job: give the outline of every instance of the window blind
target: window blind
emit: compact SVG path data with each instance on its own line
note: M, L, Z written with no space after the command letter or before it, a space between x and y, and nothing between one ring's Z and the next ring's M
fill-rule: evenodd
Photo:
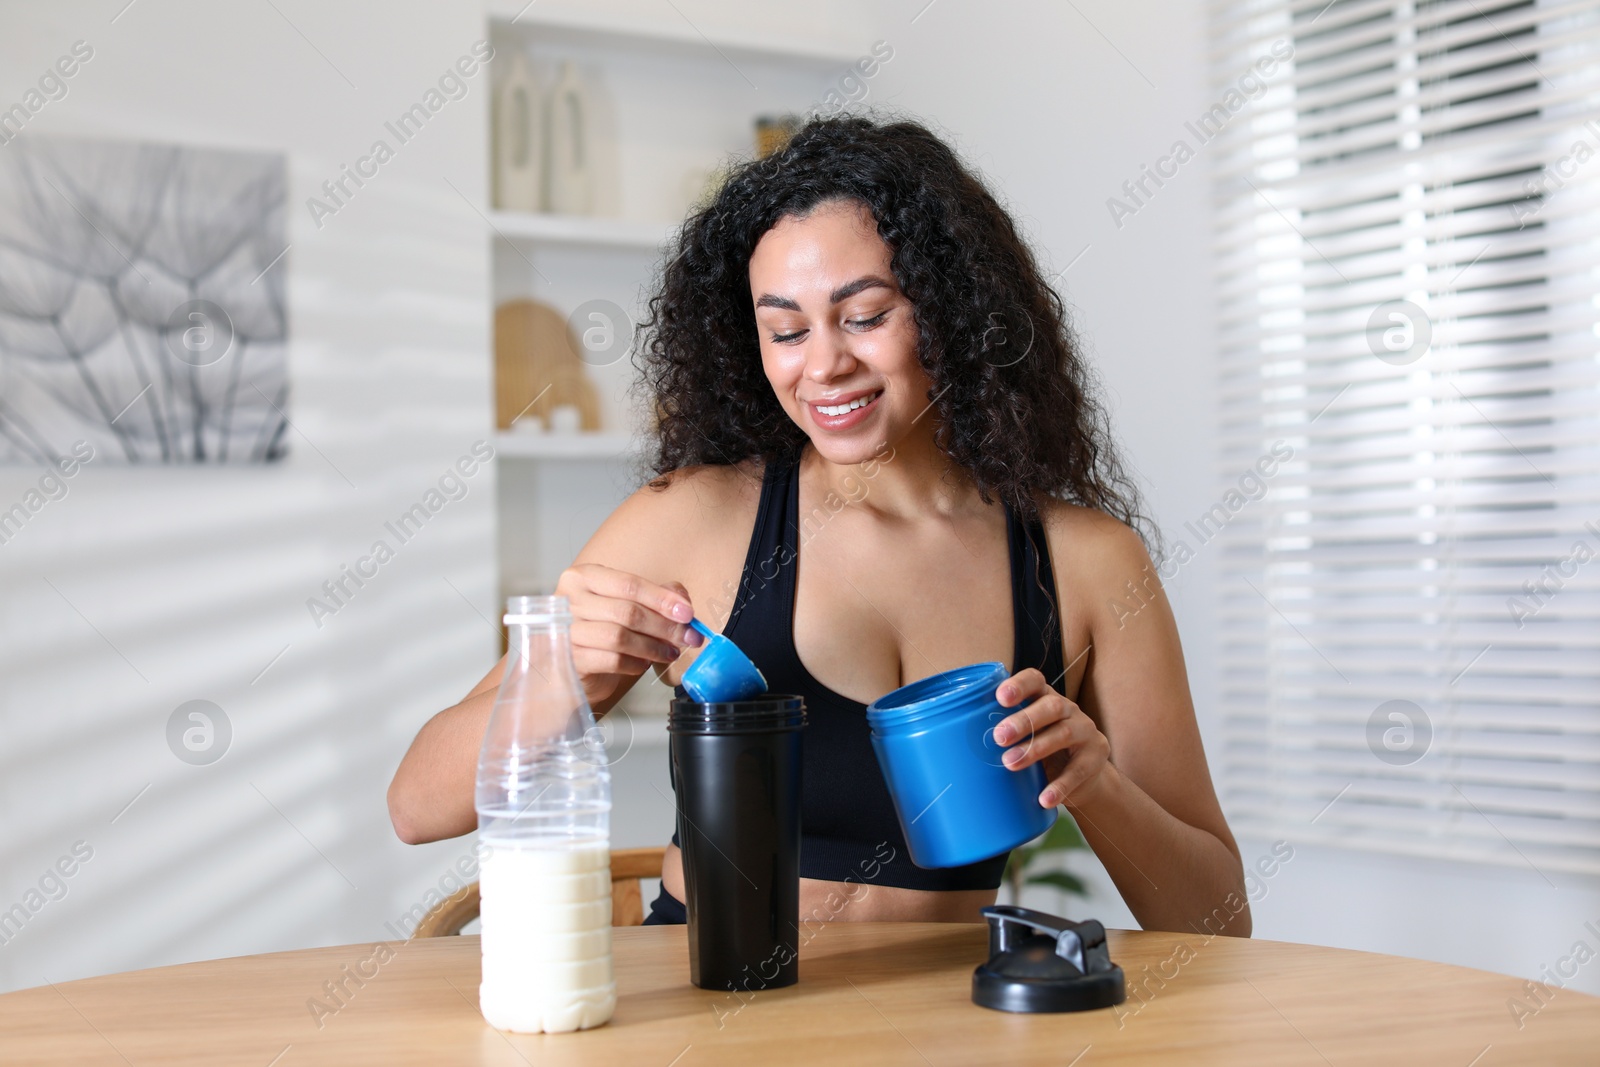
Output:
M1215 185L1222 498L1185 536L1216 542L1220 567L1221 783L1236 831L1379 850L1560 871L1600 872L1600 189L1600 6L1593 1L1220 0L1211 8L1214 108L1192 126L1206 141Z

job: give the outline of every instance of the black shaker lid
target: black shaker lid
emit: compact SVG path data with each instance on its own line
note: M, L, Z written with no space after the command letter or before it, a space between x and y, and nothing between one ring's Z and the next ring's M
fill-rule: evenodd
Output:
M990 925L989 960L974 970L972 990L973 1003L996 1010L1027 1013L1080 1011L1115 1006L1126 999L1124 972L1110 961L1102 924L1092 919L1080 923L1013 905L996 905L981 910Z
M669 733L730 734L748 732L762 732L800 729L806 722L804 702L801 696L784 694L767 694L745 700L704 703L678 697L670 702L667 726Z

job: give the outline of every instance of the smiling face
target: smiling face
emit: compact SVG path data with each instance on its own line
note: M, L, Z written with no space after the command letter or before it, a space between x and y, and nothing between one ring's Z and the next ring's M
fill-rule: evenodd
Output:
M819 205L806 217L784 216L760 239L749 261L749 275L764 371L781 405L825 459L837 463L861 463L916 431L927 432L928 393L933 384L917 358L917 332L911 303L900 290L890 266L890 250L878 234L870 211L858 202L833 201Z

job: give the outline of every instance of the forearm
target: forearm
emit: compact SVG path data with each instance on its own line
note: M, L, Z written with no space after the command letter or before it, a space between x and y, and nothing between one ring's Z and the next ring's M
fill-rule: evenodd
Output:
M477 758L496 693L491 688L438 713L422 727L398 767L388 791L388 807L396 833L406 843L417 844L463 835L477 828L474 795Z
M1070 797L1068 806L1084 836L1106 868L1141 927L1152 930L1250 936L1251 919L1240 860L1224 842L1212 833L1180 821L1108 762L1086 797Z
M460 836L477 829L474 796L477 760L497 691L490 687L433 716L418 733L396 771L388 791L388 807L395 832L405 843L418 844ZM595 706L597 720L621 698L618 692Z

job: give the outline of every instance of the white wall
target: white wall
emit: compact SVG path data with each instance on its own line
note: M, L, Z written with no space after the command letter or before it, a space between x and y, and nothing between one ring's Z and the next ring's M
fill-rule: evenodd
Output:
M9 106L76 39L90 42L95 55L71 81L69 95L35 115L26 135L71 134L282 151L289 154L291 433L289 460L267 467L136 469L92 463L0 553L0 909L15 903L79 839L94 850L61 900L46 904L0 952L0 989L168 962L375 938L463 846L408 849L390 831L383 793L400 754L425 716L459 697L497 653L493 616L495 473L486 468L338 614L316 628L304 603L490 430L487 244L480 219L446 181L483 203L485 72L472 79L467 98L449 104L335 216L315 227L303 202L342 163L351 163L484 32L476 5L411 2L331 6L295 0L243 5L174 0L125 6L111 1L6 5L0 12L0 97ZM225 758L208 767L180 763L165 744L168 714L196 697L222 706L235 733ZM39 472L0 468L0 499L14 500Z
M391 836L382 800L389 774L419 724L471 684L494 655L493 472L484 472L345 610L316 630L303 602L489 428L487 247L478 218L444 180L484 205L483 81L444 111L338 215L316 230L302 201L484 32L477 5L423 2L327 6L291 0L272 6L139 2L109 1L6 6L0 13L0 102L7 106L75 39L92 41L97 55L32 125L36 132L153 139L289 152L291 180L291 264L292 457L279 467L218 470L89 469L0 554L0 884L0 909L18 900L76 840L90 841L95 855L0 953L0 989L174 961L372 938L437 880L465 842L408 849ZM1003 193L1055 270L1074 262L1061 284L1109 392L1120 431L1163 525L1172 529L1210 503L1215 485L1207 174L1203 155L1118 230L1103 202L1165 148L1206 98L1201 2L962 3L837 3L811 8L804 31L845 41L888 40L896 56L869 85L871 102L897 104L942 126ZM1390 951L1531 975L1567 951L1600 904L1593 885L1547 886L1534 875L1301 847L1256 908L1258 935ZM1171 585L1203 727L1209 731L1216 697L1211 620L1212 561L1202 553ZM662 750L638 744L619 767L617 843L645 844L659 836ZM223 706L236 731L228 756L208 768L183 765L165 748L165 719L178 704L199 697ZM718 0L676 5L698 25L792 32L784 11ZM1068 910L1126 926L1132 919L1096 870L1094 900ZM36 473L0 468L0 499L15 499ZM644 0L612 1L614 11L646 11ZM1580 974L1579 987L1600 989L1600 974Z
M871 84L871 103L889 103L940 124L1008 199L1056 270L1087 248L1060 285L1110 395L1115 423L1162 527L1172 532L1208 506L1238 471L1217 471L1208 161L1204 148L1133 217L1114 223L1105 202L1183 135L1182 122L1208 108L1215 94L1207 90L1205 5L1198 0L1078 0L1074 5L1010 0L980 5L909 0L879 5L877 34L895 46L895 58ZM1590 878L1440 862L1404 856L1366 854L1290 841L1295 857L1264 884L1254 911L1256 936L1389 952L1535 977L1587 938L1584 922L1600 918L1600 887ZM1217 706L1213 602L1217 563L1204 549L1169 583L1203 732L1214 738ZM1066 903L1051 890L1030 891L1028 903L1131 926L1131 916L1092 857L1074 855L1068 866L1087 875L1097 890L1089 903ZM1570 987L1600 993L1600 967L1581 969ZM1240 841L1247 864L1270 854L1272 841Z

